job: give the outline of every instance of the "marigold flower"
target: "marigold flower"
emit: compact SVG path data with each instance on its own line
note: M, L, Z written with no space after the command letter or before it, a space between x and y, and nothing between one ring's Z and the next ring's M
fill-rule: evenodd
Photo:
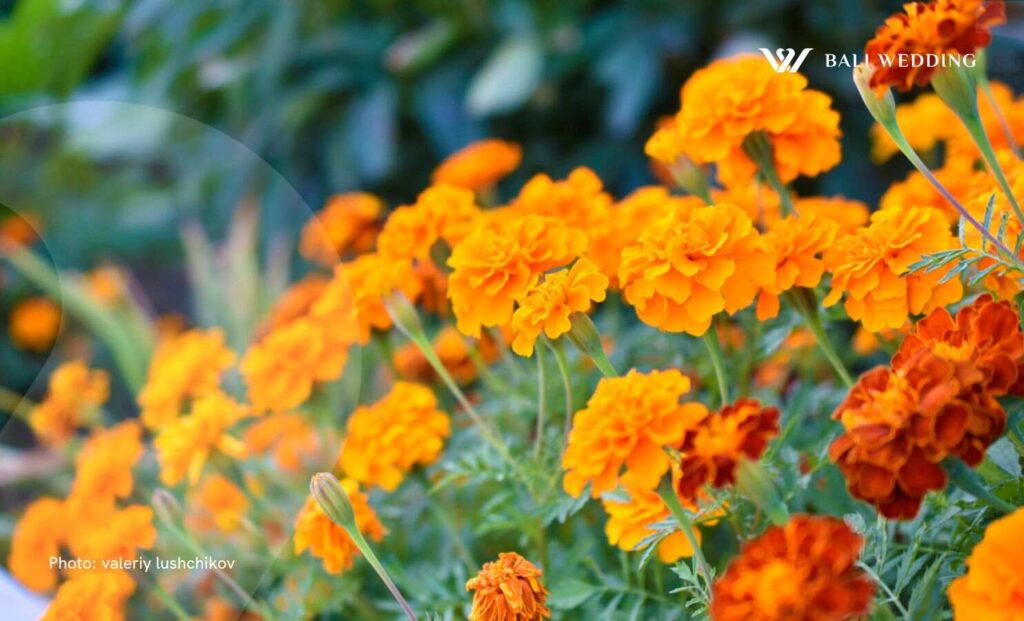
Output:
M232 457L241 457L245 452L245 447L240 441L226 432L232 425L250 414L249 409L222 393L216 392L202 397L196 401L190 413L162 427L153 443L161 467L160 476L162 482L167 485L175 485L187 476L190 483L198 481L202 468L213 451L218 450Z
M863 543L861 538L841 520L830 517L798 515L782 526L771 526L760 536L744 544L738 556L731 562L724 575L714 583L710 610L712 621L736 621L752 619L764 621L849 621L867 614L876 586L856 565Z
M228 533L236 531L239 527L245 514L248 510L250 504L246 495L235 483L220 475L215 474L207 477L194 493L195 504L198 510L196 514L190 517L189 521L192 526L201 529L207 529L216 528L223 532Z
M893 344L898 342L900 338L909 331L910 323L909 321L904 325L897 329L888 328L878 333L872 332L859 325L854 333L852 341L852 347L854 352L861 356L867 356L877 351L882 347L883 343Z
M623 249L619 278L626 300L636 308L639 318L647 324L669 332L686 332L695 336L703 335L710 326L712 317L723 310L734 313L750 304L760 288L770 284L774 278L774 258L750 219L735 205L722 204L690 209L676 208L651 225L636 242Z
M55 445L63 443L73 435L76 429L94 420L99 407L107 400L109 393L109 376L105 371L91 369L82 361L71 361L61 365L51 374L46 396L29 414L29 423L36 435L48 444Z
M138 421L130 419L93 433L85 442L75 457L76 471L69 496L69 503L81 502L94 505L113 505L115 498L126 498L131 495L134 484L132 469L146 451L141 439L142 431Z
M779 431L779 410L774 407L764 407L756 400L744 398L723 407L715 415L704 410L704 415L687 428L684 439L678 448L681 455L679 480L676 487L680 497L692 504L696 503L700 491L706 483L719 488L735 483L737 464L742 459L758 460L770 441Z
M355 544L342 527L334 523L311 495L306 500L296 519L294 538L294 550L296 554L308 550L310 554L322 560L325 570L332 574L339 574L351 567L356 556L360 554ZM363 535L375 541L381 540L387 531L380 522L364 493L360 491L357 483L350 479L342 479L340 482L353 508L357 527Z
M889 328L898 328L904 324L909 314L927 313L936 308L959 300L963 292L962 283L955 278L943 283L939 282L950 268L926 272L909 273L909 266L926 254L954 247L957 242L949 231L945 218L938 210L926 207L911 207L906 209L888 209L874 213L868 226L839 239L825 255L826 268L832 272L832 289L824 301L825 306L832 306L846 293L845 307L851 319L862 322L866 329L876 332Z
M386 330L393 325L383 302L384 297L398 291L413 301L421 293L421 283L410 261L389 258L379 254L363 254L353 261L336 265L332 280L317 303L313 305L312 316L324 322L324 326L339 333L334 338L364 344L369 342L372 330ZM354 328L356 332L350 338L348 334ZM355 321L353 326L353 312Z
M433 172L432 179L433 183L443 183L475 191L487 189L495 184L518 167L522 157L522 151L518 144L497 139L487 139L472 143L447 157Z
M135 587L134 581L128 573L121 570L98 570L78 571L75 576L62 585L49 605L41 621L123 621L126 617L125 604Z
M276 329L284 327L296 320L300 319L309 315L313 305L321 298L330 280L321 274L311 273L291 285L275 302L270 310L267 318L259 331L259 336L262 337Z
M306 259L328 266L334 265L349 250L359 254L372 248L379 228L379 219L383 209L383 203L380 198L368 193L357 192L332 196L321 211L308 221L302 231L299 248L300 252Z
M686 436L687 431L708 414L707 409L699 403L680 403L680 398L690 390L691 381L678 370L654 371L644 374L633 370L622 377L601 379L585 408L576 412L563 459L563 467L566 471L563 486L566 492L575 497L579 496L588 482L592 484L591 495L596 498L613 489L620 482L643 489L654 489L671 464L663 448L679 446Z
M219 327L206 330L192 330L160 344L150 364L146 385L138 396L142 422L149 429L157 429L176 419L180 414L186 399L193 399L218 390L223 372L235 362L235 354L225 346L225 334Z
M33 297L19 302L13 307L9 320L9 334L12 341L17 347L39 353L43 353L49 350L56 338L61 325L62 314L58 306L47 298L39 297Z
M642 550L647 546L642 543L656 533L652 525L670 519L671 513L657 491L626 485L624 490L629 498L621 499L607 496L601 500L603 507L608 516L605 528L605 532L610 544L626 551ZM682 558L691 557L694 551L685 532L675 531L659 540L657 546L656 554L662 562L671 564ZM702 531L694 526L693 533L699 544Z
M320 448L320 441L318 433L301 415L295 413L271 414L258 420L244 431L243 442L251 454L270 452L277 466L286 472L295 473L301 471L311 457L317 454Z
M387 395L370 406L359 406L348 420L346 435L339 459L339 465L347 476L365 486L377 486L392 492L401 482L407 472L417 465L426 466L438 460L446 438L450 435L450 421L448 415L438 409L438 402L433 392L427 387L406 382L396 382Z
M713 204L732 204L739 207L757 224L762 226L781 218L782 211L780 195L766 184L759 181L755 178L746 180L729 182L723 188L713 188L709 191Z
M608 217L612 202L611 196L604 191L602 181L593 170L585 167L578 167L571 172L565 180L557 181L545 174L537 174L525 184L510 206L513 213L532 214L553 218L563 222L567 225L585 231L591 239L597 232L611 224Z
M820 196L814 197L796 198L795 207L800 216L812 215L821 220L827 220L836 224L838 228L837 235L844 235L868 224L869 220L869 209L867 205L860 201L845 198L841 196L835 196L829 197Z
M465 336L452 326L444 326L433 339L432 346L442 364L452 377L461 384L473 383L478 374L477 367L470 355L470 347ZM415 343L408 342L396 351L393 357L393 362L399 376L407 380L423 382L431 382L437 380L437 375L419 348ZM481 357L484 362L493 361L494 356L488 356L481 346Z
M959 220L960 214L956 209L920 171L913 171L902 181L898 181L890 185L879 201L879 210L886 210L892 208L900 209L906 206L932 207L943 213L948 223L953 224ZM968 205L974 194L974 189L979 181L979 176L985 176L983 172L974 169L973 159L960 157L948 158L943 166L933 171L935 177L961 205Z
M759 298L756 310L757 319L764 321L779 314L779 296L786 291L795 287L813 288L818 285L824 272L824 263L820 256L834 243L838 227L835 223L809 214L798 217L791 216L770 224L764 239L775 258L774 282L764 287Z
M1016 247L1024 231L1006 195L988 172L977 171L965 184L970 186L963 193L971 197L964 205L980 223L989 220L989 231L993 237L1000 237L1008 248ZM1018 272L993 267L996 262L986 257L981 257L973 266L981 272L988 270L983 279L983 285L1001 299L1012 300L1022 289ZM1024 163L1012 151L1004 150L997 153L997 157L1010 185L1010 191L1019 202L1024 200ZM965 227L964 238L968 246L974 248L991 247L976 227ZM1017 255L1024 259L1024 248ZM992 214L986 215L990 208Z
M42 227L34 216L11 213L0 220L0 249L6 244L14 247L28 246L38 238L38 230Z
M59 557L64 534L54 526L65 522L64 504L56 498L43 497L31 502L16 524L11 538L8 568L15 579L27 588L37 592L51 591L57 585L57 571L49 563L50 557Z
M560 221L535 215L507 216L480 227L455 247L447 263L453 270L449 277L448 290L459 330L464 334L479 337L483 326L497 326L507 324L511 319L515 302L523 296L545 271L568 264L586 249L586 236L581 230L569 227Z
M763 132L771 143L775 169L785 184L799 175L814 176L833 167L840 161L839 116L831 107L831 99L824 93L807 88L807 80L800 74L787 72L777 73L759 56L741 56L716 61L693 74L681 89L681 105L674 126L658 130L646 144L646 154L670 166L679 150L695 163L717 163L719 177L727 183L751 179L758 168L744 151L743 142L753 132Z
M419 195L414 205L399 207L389 214L378 241L378 253L390 259L416 259L429 262L433 245L441 239L451 248L470 233L481 212L471 191L454 185L438 184L428 188Z
M474 591L470 621L540 621L550 617L550 611L546 605L548 592L541 580L543 572L525 558L514 552L499 553L498 560L485 563L477 575L466 582L466 591Z
M83 285L87 293L100 304L106 306L114 306L124 298L127 292L126 276L119 268L113 265L102 265L85 274L83 278Z
M955 621L1015 621L1021 618L1024 598L1024 566L1020 552L1021 534L1024 530L1024 509L1020 509L989 524L980 543L975 546L966 562L968 571L950 584L948 593Z
M151 549L156 541L157 533L153 523L154 512L150 507L141 505L130 505L120 509L112 507L100 508L94 506L84 507L79 503L77 507L69 506L69 514L66 518L73 524L68 536L68 547L72 555L77 558L93 560L97 569L102 566L103 561L127 560L137 558L139 549ZM82 511L74 511L79 507Z
M931 2L909 2L903 5L904 12L889 16L866 46L865 54L875 69L869 83L872 88L894 87L901 91L909 91L914 85L923 86L929 83L937 68L900 61L901 57L908 58L912 55L936 55L941 56L970 54L988 45L991 38L990 27L1005 22L1005 8L1001 0L935 0Z
M528 291L513 315L511 324L514 336L511 349L521 356L532 356L535 340L543 332L550 339L555 339L571 330L570 317L572 313L588 311L592 302L604 301L609 279L598 270L596 265L588 259L580 259L569 269L565 269L545 275L544 280Z

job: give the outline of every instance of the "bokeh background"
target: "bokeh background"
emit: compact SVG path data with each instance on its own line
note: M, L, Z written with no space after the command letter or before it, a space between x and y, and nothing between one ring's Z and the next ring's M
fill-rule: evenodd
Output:
M710 58L763 47L816 48L802 69L815 88L829 92L842 115L844 160L834 171L798 185L800 192L843 195L871 202L910 168L898 158L880 167L867 159L869 118L845 70L825 68L821 53L858 53L878 23L900 6L899 0L531 0L290 0L0 0L0 203L35 221L52 260L62 269L85 271L112 260L130 271L139 292L156 312L180 312L200 324L217 318L195 316L194 288L183 253L181 228L194 221L215 242L237 228L240 204L262 223L251 241L261 258L291 256L300 225L332 193L360 189L378 193L392 205L411 202L428 181L431 169L446 155L474 139L495 136L523 144L523 167L501 185L505 198L535 172L561 176L580 164L596 169L616 197L653 180L642 147L659 117L677 109L679 85ZM1024 88L1024 5L1009 2L1009 24L998 29L989 53L991 77ZM0 385L7 393L39 397L47 356L15 348L4 331L0 336ZM4 271L0 310L4 325L14 302L36 292L29 284ZM30 443L31 434L0 411L0 447ZM133 399L122 391L113 401L130 416ZM0 484L0 507L20 491Z

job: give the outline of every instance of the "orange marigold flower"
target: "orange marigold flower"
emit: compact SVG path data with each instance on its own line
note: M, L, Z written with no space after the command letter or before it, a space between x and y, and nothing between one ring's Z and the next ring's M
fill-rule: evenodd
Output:
M588 312L592 302L604 301L609 279L598 270L596 265L588 259L580 259L570 268L546 274L544 280L528 291L513 315L511 325L514 336L512 348L518 355L532 356L535 340L542 332L550 339L555 339L571 330L570 315L577 312Z
M487 139L472 143L447 157L433 172L432 179L433 183L443 183L475 191L487 189L495 184L518 167L522 157L522 150L518 144L497 139Z
M450 421L448 415L438 409L438 403L433 391L423 385L397 381L387 395L370 406L358 406L348 421L346 435L339 459L339 465L347 476L365 486L377 486L392 492L401 482L407 472L417 465L426 466L438 460L445 440L450 434Z
M496 326L507 324L511 319L515 302L523 296L545 271L568 264L585 250L587 242L585 234L581 230L567 226L558 220L535 215L517 216L506 214L480 227L455 247L447 263L453 270L449 277L448 290L459 330L464 334L479 337L483 326Z
M760 536L744 544L738 556L731 562L724 575L714 583L710 613L713 621L745 621L752 618L761 621L850 621L868 613L876 586L856 565L863 545L862 539L839 518L798 515L782 526L771 526Z
M33 215L20 215L13 212L0 219L0 249L7 245L16 247L29 245L38 238L38 230L42 227Z
M715 415L704 410L704 414L686 429L684 439L678 448L681 455L679 480L676 486L680 497L692 504L696 503L701 489L706 484L718 487L734 484L738 462L742 459L756 460L760 458L771 439L779 433L779 410L774 407L765 407L754 399L741 399L732 404L723 406Z
M60 550L63 540L63 534L56 525L65 523L64 503L54 498L45 497L32 501L16 524L11 538L8 568L15 579L27 588L39 592L51 591L57 584L57 570L50 566L49 559L60 556Z
M379 254L364 254L353 261L336 265L332 280L317 303L313 306L312 315L338 334L335 338L349 339L348 333L355 329L352 342L368 344L373 329L386 330L393 325L383 302L384 297L398 291L413 301L421 293L421 283L410 261L389 258Z
M774 281L764 287L760 295L756 309L757 318L763 321L779 315L779 295L795 287L813 288L818 285L824 272L824 262L820 257L834 242L838 228L835 223L806 213L800 217L791 216L771 223L764 237L770 251L775 257Z
M466 582L466 591L474 591L470 621L540 621L550 617L550 611L546 605L548 592L541 580L543 572L529 561L515 552L499 553L499 560L485 563L477 575Z
M128 290L127 278L120 268L108 264L96 268L84 275L82 283L87 293L97 302L105 306L114 306L124 298Z
M859 355L866 356L878 351L884 343L891 345L897 343L902 336L908 332L910 324L909 322L897 329L888 328L876 333L866 329L862 326L858 326L853 336L852 343L853 350Z
M782 181L787 183L800 175L814 176L833 167L840 161L839 130L839 114L831 109L831 98L819 91L807 89L807 80L800 74L787 72L777 73L761 56L741 56L716 61L693 74L681 89L681 106L673 127L658 130L646 145L646 154L670 166L678 150L698 164L717 163L719 178L728 183L752 178L758 168L743 150L743 141L753 132L763 132L771 143L775 168Z
M390 259L407 259L430 260L431 251L435 243L442 240L451 248L470 233L481 212L471 191L454 185L438 184L428 188L419 195L414 205L399 207L389 214L378 241L378 253Z
M447 371L461 384L468 384L474 381L478 374L477 367L470 355L470 347L465 336L452 326L445 326L435 336L432 344L434 351ZM409 341L395 352L393 359L398 375L404 379L422 382L431 382L437 379L436 374L417 345ZM484 362L493 361L494 357L486 355L481 345L481 357Z
M929 207L911 207L904 209L893 208L873 213L870 225L839 239L825 255L826 266L832 273L832 288L824 301L825 306L832 306L846 293L845 307L851 319L862 322L867 329L876 332L889 328L898 328L904 324L909 314L927 313L938 307L955 302L961 298L963 291L961 282L955 278L943 283L939 282L950 268L928 272L909 273L909 266L926 254L955 247L957 243L941 213Z
M675 369L640 374L634 369L622 377L601 379L584 409L576 412L563 459L563 467L566 471L563 486L566 492L575 497L579 496L588 482L592 484L591 495L596 498L613 489L620 482L643 489L654 489L663 475L669 470L670 461L663 448L679 446L690 429L707 415L707 409L699 403L680 403L680 398L690 390L691 380Z
M965 574L951 582L948 593L955 621L1017 621L1024 612L1024 565L1020 552L1021 534L1024 530L1024 509L1020 509L989 524L980 543L975 546L966 561L967 569Z
M91 369L82 361L73 361L62 364L50 376L46 397L29 413L29 422L36 435L48 444L55 445L63 443L73 435L76 429L94 420L100 406L105 403L109 395L109 376L105 371Z
M355 544L342 527L334 523L311 495L306 500L296 519L294 538L294 550L296 554L308 550L310 554L322 560L325 570L332 574L339 574L351 567L356 556L360 554ZM358 483L350 479L342 479L340 482L353 508L357 527L363 535L375 541L380 541L387 532L379 520L366 495L359 490Z
M174 420L180 415L186 399L193 399L218 390L223 372L235 362L235 354L225 346L225 334L219 327L206 330L192 330L160 344L150 364L146 385L138 396L141 422L149 429L157 429Z
M988 45L991 38L990 27L1005 22L1005 8L1002 0L935 0L931 2L909 2L903 6L904 12L893 15L886 20L866 46L865 55L875 70L870 80L870 86L878 88L892 86L901 91L909 91L914 85L923 86L929 83L937 68L899 61L910 56L937 55L941 56L970 54Z
M869 220L869 208L865 203L840 196L829 197L819 196L815 197L798 198L794 201L796 210L801 216L812 215L821 220L827 220L836 224L838 228L838 235L844 235L866 225Z
M302 257L329 267L338 262L341 256L350 250L356 253L362 253L372 248L379 228L379 220L383 207L383 201L372 194L357 192L332 196L321 211L308 221L302 231L299 248Z
M913 171L904 180L893 183L882 196L879 205L880 210L895 208L900 209L906 206L931 207L943 213L948 223L953 224L959 220L960 214L956 209L935 187L924 175L917 171ZM954 157L947 159L942 167L934 171L934 175L945 188L963 205L968 205L974 194L974 188L985 174L974 169L974 162L972 158Z
M657 533L653 526L670 518L671 514L660 495L656 491L633 486L625 486L624 491L629 497L624 499L606 495L602 500L602 504L608 516L605 531L609 543L627 551L641 550L646 548L645 540ZM685 533L677 530L658 540L656 554L662 562L671 564L682 558L691 557L694 551ZM701 538L701 530L694 526L693 533L699 544ZM715 519L704 522L710 525ZM697 509L695 505L690 505L691 509Z
M111 506L104 509L79 503L69 506L69 514L65 517L73 525L69 531L68 544L69 551L76 558L93 560L96 568L102 567L103 562L130 560L137 558L139 549L150 549L156 544L157 532L153 524L154 513L150 507L141 505L131 505L118 509Z
M989 232L995 237L1000 237L1008 248L1016 247L1024 231L1006 195L993 177L986 172L978 171L965 183L970 187L964 193L972 197L964 204L978 221L982 223L989 219ZM995 267L995 261L983 256L973 266L980 271L989 270L983 279L984 286L1001 299L1012 300L1022 289L1019 273ZM1011 192L1019 202L1024 200L1024 163L1012 151L1004 150L996 153L1009 183ZM976 227L965 227L964 236L967 245L973 248L980 248L989 245ZM1024 248L1019 253L1019 257L1024 257ZM991 215L986 216L991 204Z
M329 281L324 275L316 273L311 273L291 285L274 303L264 323L259 330L259 336L262 337L276 329L281 328L297 320L309 315L313 306L323 294Z
M271 414L258 420L246 429L243 436L243 442L251 454L269 452L279 468L287 472L296 473L301 471L311 458L317 454L320 448L320 441L318 433L301 415L295 413Z
M161 467L160 476L162 482L167 485L175 485L187 476L190 483L198 481L202 468L213 451L218 450L229 456L237 458L245 455L245 447L240 441L226 432L232 425L250 414L249 409L222 393L216 392L202 397L196 401L190 413L162 427L153 443Z
M739 207L756 223L763 226L781 218L781 201L778 193L765 184L755 178L747 180L732 181L721 188L713 188L709 191L713 204L732 204Z
M544 173L536 175L523 186L519 194L510 206L513 212L545 216L559 220L571 227L579 228L590 235L594 229L607 223L609 210L612 204L612 197L604 191L602 181L593 170L585 167L578 167L572 171L564 181L556 181Z
M135 587L134 580L127 572L120 570L103 570L97 569L77 572L74 577L62 585L49 605L41 621L124 621L126 617L125 604Z
M39 297L33 297L19 302L14 306L9 319L9 334L12 341L17 347L35 352L42 353L48 351L55 340L61 325L62 314L58 306L47 298Z
M206 478L200 486L194 493L195 505L198 510L194 515L190 516L189 522L193 527L203 530L214 528L226 533L234 532L238 529L250 504L246 495L235 483L220 475L215 474Z
M647 324L669 332L686 332L695 336L703 335L709 327L713 316L723 310L733 313L751 304L760 288L770 284L774 278L774 258L750 219L735 205L723 204L703 207L674 209L651 225L636 242L623 249L619 278L626 300L636 308L639 318Z
M130 419L93 433L80 449L75 457L76 471L68 499L70 503L79 501L89 504L113 505L115 498L126 498L131 495L134 483L132 469L145 452L141 437L143 432L137 420Z

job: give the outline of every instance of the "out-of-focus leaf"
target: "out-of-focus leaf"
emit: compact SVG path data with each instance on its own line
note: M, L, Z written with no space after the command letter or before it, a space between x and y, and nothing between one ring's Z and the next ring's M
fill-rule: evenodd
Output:
M482 117L514 110L524 103L535 91L540 82L543 64L543 54L539 44L533 37L514 37L501 44L494 52L472 80L467 94L466 105L472 115Z
M605 113L605 122L613 134L618 137L628 136L634 131L649 108L658 83L659 71L657 51L652 41L646 38L639 36L626 40L603 56L596 69L598 77L609 89L610 96Z
M602 590L600 586L591 584L578 579L568 579L553 586L547 603L553 608L566 610L573 609L581 605Z
M483 132L479 121L471 117L463 104L460 93L465 89L465 68L460 63L436 69L423 79L420 87L413 93L413 98L416 114L431 145L438 154L447 154L480 137Z
M346 142L360 177L369 182L376 181L389 173L394 163L395 153L395 138L397 118L397 94L393 85L381 83L353 103L346 119Z
M386 56L386 61L388 68L397 73L407 73L417 71L435 62L450 46L456 39L456 30L448 20L438 20L424 28L408 34L398 39L388 50Z

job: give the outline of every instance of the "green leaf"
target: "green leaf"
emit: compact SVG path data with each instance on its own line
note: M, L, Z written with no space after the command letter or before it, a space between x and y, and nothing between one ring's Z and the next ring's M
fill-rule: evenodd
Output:
M547 601L548 605L553 608L565 610L575 609L603 590L600 586L591 584L577 579L568 579L553 586Z
M466 103L468 110L473 116L482 117L510 111L519 107L533 94L540 82L542 72L543 54L539 43L531 37L513 37L499 46L475 76L469 86Z

